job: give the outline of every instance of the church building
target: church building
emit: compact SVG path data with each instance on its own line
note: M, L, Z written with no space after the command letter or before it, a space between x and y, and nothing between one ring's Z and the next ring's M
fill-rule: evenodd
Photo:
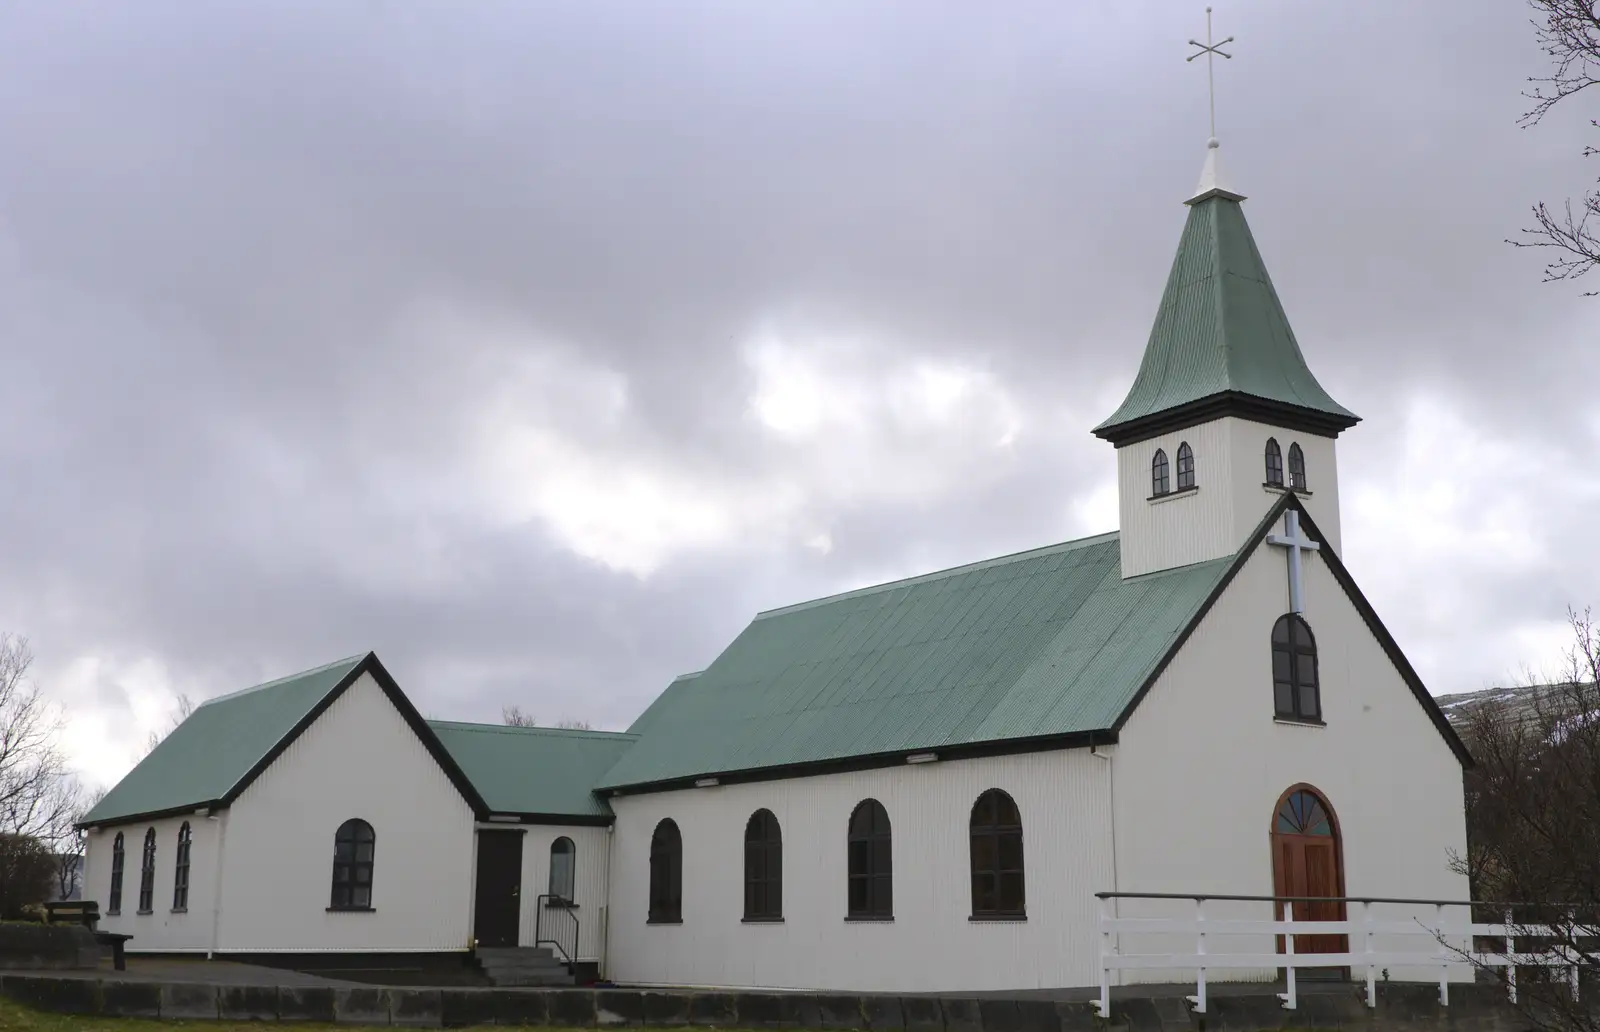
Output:
M1330 396L1308 367L1244 217L1243 197L1220 182L1212 143L1136 378L1123 404L1092 432L1116 451L1119 530L762 612L702 671L676 678L624 734L426 721L371 652L204 703L90 812L84 896L101 902L104 929L132 934L129 950L314 963L540 947L616 984L912 992L1034 989L1098 984L1100 892L1468 899L1467 883L1450 862L1465 851L1464 747L1342 562L1336 439L1359 419Z

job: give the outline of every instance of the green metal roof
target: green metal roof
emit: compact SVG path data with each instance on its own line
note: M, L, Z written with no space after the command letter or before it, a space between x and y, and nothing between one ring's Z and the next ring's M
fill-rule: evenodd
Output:
M586 817L610 817L610 808L592 793L597 781L637 739L633 734L436 721L428 721L428 725L494 813Z
M1233 557L1123 580L1118 537L1112 533L852 592L760 614L703 673L675 681L634 727L640 739L599 782L599 788L617 788L783 766L1111 729L1223 576Z
M97 824L133 817L190 808L223 800L328 695L368 657L363 654L203 702L83 818L83 824Z
M1244 216L1238 195L1214 190L1203 198L1193 201L1137 377L1121 407L1095 430L1101 437L1114 428L1184 405L1232 392L1321 414L1337 429L1352 425L1360 419L1331 398L1308 368Z

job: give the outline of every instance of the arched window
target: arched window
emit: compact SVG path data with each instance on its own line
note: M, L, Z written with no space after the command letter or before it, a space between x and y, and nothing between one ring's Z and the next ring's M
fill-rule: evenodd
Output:
M681 923L682 881L682 839L676 823L670 819L662 819L652 834L649 862L649 898L648 923Z
M1000 789L990 789L982 794L975 803L970 818L972 913L975 917L1022 917L1025 913L1023 838L1020 815L1014 800Z
M1275 715L1281 719L1321 722L1315 639L1308 625L1299 615L1291 613L1279 617L1272 630L1272 658L1274 685Z
M1280 834L1289 834L1332 837L1334 833L1329 815L1320 798L1309 790L1300 789L1292 792L1283 800L1276 818L1274 830Z
M1195 488L1196 483L1193 452L1186 442L1180 444L1176 457L1176 485L1178 491Z
M191 842L192 838L191 827L187 821L181 825L178 835L174 879L174 890L172 907L173 911L186 911L189 891Z
M108 914L117 915L121 910L123 878L125 859L124 834L120 832L115 836L112 854L111 881L109 892Z
M138 905L138 913L142 914L151 913L153 909L153 898L156 850L156 833L153 827L148 829L144 841L141 869Z
M782 919L782 843L779 822L770 810L762 809L755 812L748 820L745 832L744 875L745 894L744 917L745 921L773 921Z
M848 917L859 919L892 919L892 838L889 818L883 806L873 798L860 802L851 815L848 830Z
M1270 437L1265 446L1265 484L1282 487L1284 483L1283 466L1283 458L1279 443Z
M1157 449L1152 461L1152 496L1161 496L1169 493L1169 466L1167 456L1163 449Z
M1290 486L1296 490L1306 490L1307 482L1303 453L1298 443L1292 443L1288 455Z
M375 834L370 824L360 819L350 819L340 825L336 833L332 877L331 910L371 910L375 847Z
M550 848L550 859L548 891L554 903L570 903L574 900L575 882L575 844L569 837L561 836L553 841Z

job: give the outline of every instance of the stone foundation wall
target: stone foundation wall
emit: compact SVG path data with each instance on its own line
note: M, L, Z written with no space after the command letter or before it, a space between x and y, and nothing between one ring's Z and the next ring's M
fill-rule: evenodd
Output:
M72 924L50 925L20 922L0 922L0 968L39 970L93 969L98 965L101 951L92 931L86 927Z
M1024 998L962 998L565 989L550 990L472 989L247 987L8 974L0 980L0 994L39 1010L72 1014L160 1018L335 1022L345 1024L437 1027L510 1026L766 1029L771 1028L849 1030L868 1032L1083 1032L1107 1030L1090 1003ZM1111 1027L1137 1032L1252 1032L1280 1028L1389 1030L1416 1032L1526 1032L1531 1024L1505 1003L1503 993L1490 986L1452 987L1450 1007L1439 1006L1436 986L1389 985L1382 987L1376 1010L1364 1006L1360 988L1302 994L1298 1011L1285 1011L1273 995L1212 996L1206 1016L1194 1015L1182 997L1115 1000Z

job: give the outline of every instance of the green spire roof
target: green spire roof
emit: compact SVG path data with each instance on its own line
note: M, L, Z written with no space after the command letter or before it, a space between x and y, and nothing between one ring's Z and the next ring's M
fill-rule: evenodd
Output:
M1187 202L1190 210L1137 378L1120 408L1093 432L1119 446L1225 415L1235 415L1334 437L1360 419L1332 399L1308 369L1241 209L1242 196L1216 186L1214 156L1196 196Z

